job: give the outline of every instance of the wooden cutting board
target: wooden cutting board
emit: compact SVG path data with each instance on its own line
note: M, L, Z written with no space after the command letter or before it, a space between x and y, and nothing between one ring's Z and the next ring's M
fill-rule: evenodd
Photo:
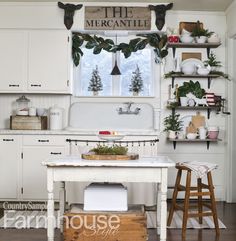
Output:
M192 123L195 128L199 128L201 126L205 126L205 117L200 114L200 112L199 112L195 115L197 116L192 116Z
M191 133L197 133L197 127L196 129L192 122L190 122L189 126L186 127L186 134Z
M82 159L89 160L134 160L139 159L139 155L134 153L128 153L125 155L99 155L92 152L87 152L89 153L85 153L81 155L82 157Z

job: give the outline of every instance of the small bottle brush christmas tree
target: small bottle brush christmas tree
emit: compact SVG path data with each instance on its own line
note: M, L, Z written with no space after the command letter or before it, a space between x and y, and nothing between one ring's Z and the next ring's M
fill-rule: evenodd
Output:
M134 93L132 94L137 94L143 90L143 79L142 79L140 70L137 64L136 70L133 73L133 75L131 80L131 84L129 86L129 91L132 92Z
M95 67L97 68L93 70L91 79L90 80L88 88L88 91L93 91L94 93L94 95L96 95L98 91L102 91L103 89L103 87L100 75L99 76L98 66Z

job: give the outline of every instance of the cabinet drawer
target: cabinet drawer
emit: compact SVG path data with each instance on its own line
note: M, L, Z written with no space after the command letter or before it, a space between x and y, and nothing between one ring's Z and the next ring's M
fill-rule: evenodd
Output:
M32 146L39 145L46 146L50 145L55 146L64 146L66 143L65 138L62 136L55 136L43 135L40 135L36 136L23 136L23 145Z

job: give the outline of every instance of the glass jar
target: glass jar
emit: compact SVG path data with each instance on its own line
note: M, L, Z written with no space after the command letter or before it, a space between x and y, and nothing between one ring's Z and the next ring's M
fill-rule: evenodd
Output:
M28 113L30 105L30 100L23 95L24 96L19 97L16 101L16 115L28 115Z

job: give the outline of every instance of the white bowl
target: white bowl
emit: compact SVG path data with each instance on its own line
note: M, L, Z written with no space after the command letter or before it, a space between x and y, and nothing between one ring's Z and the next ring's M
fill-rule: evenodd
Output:
M208 36L208 41L207 39L208 43L220 43L220 39L218 35L219 34L213 33L209 38Z
M197 133L188 133L186 137L188 138L186 139L193 140L197 138Z
M194 65L185 65L181 67L182 72L186 75L190 75L194 74L196 69Z
M195 37L195 39L196 43L200 43L201 44L206 43L207 39L207 37L205 36L201 36L199 37Z
M180 36L180 41L183 43L192 43L194 39L194 38L187 34L184 34Z
M37 117L38 116L42 116L46 113L46 109L44 108L36 108Z
M111 142L114 141L120 140L124 138L126 136L124 135L120 135L122 134L116 135L109 135L99 134L98 136L100 139L108 141L108 142L111 141Z
M206 68L198 68L197 70L197 74L200 75L205 76L209 74L210 72L210 70Z

